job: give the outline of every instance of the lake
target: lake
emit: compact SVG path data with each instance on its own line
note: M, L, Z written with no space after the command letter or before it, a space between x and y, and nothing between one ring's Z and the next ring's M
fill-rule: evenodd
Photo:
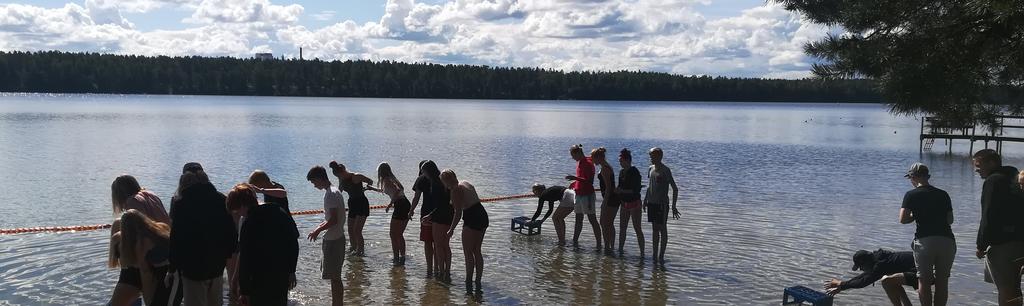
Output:
M898 224L897 215L904 193L912 187L903 175L911 163L921 161L931 167L933 184L950 192L957 220L953 225L959 247L951 281L950 305L994 304L995 287L982 281L982 263L972 253L979 218L981 181L973 171L966 143L960 141L949 156L943 143L935 144L935 153L918 154L918 118L891 116L881 104L710 103L577 101L503 101L188 96L51 95L3 94L0 100L0 228L99 224L111 222L110 183L121 173L133 174L168 205L184 162L200 161L222 192L260 168L288 188L293 210L322 208L322 194L304 179L310 166L337 160L374 178L376 165L387 160L406 186L413 184L418 161L429 158L474 183L482 198L528 193L533 183L562 184L575 166L567 151L571 144L607 147L611 161L621 148L633 149L636 166L646 175L646 149L661 147L681 189L679 203L683 219L668 221L670 238L664 270L641 260L631 230L624 258L607 257L595 251L589 226L585 226L580 249L557 247L552 222L545 222L542 236L523 237L508 230L509 218L533 214L535 198L485 204L491 221L483 246L486 264L482 298L465 295L460 282L449 288L427 278L414 223L407 230L408 262L404 268L393 268L387 231L390 214L373 210L366 224L367 256L345 262L346 302L357 304L485 303L490 304L708 304L777 305L785 286L804 285L817 289L828 277L852 278L850 255L858 249L909 250L915 226ZM0 305L94 305L106 302L118 273L105 267L107 230L70 233L44 233L0 236ZM297 288L290 296L297 305L328 305L329 283L319 279L320 244L301 241ZM884 304L884 293L880 285L841 293L836 304ZM458 233L453 240L453 280L464 278L463 259ZM1022 166L1021 146L1005 145L1007 164ZM296 216L300 232L309 233L323 216ZM371 204L386 204L384 196L371 194ZM644 230L650 248L651 228L645 221Z

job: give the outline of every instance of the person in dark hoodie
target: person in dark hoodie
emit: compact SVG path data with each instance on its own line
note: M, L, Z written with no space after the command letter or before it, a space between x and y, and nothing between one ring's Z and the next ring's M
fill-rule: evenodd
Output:
M986 266L998 290L998 300L1000 305L1021 305L1021 272L1024 255L1024 222L1021 199L1013 187L1017 173L1017 168L1002 165L1001 157L995 150L984 149L974 153L973 160L976 171L984 180L981 198L981 219L977 236L977 258L986 258Z
M917 289L918 283L917 272L913 252L908 251L898 252L880 249L873 252L862 250L857 251L853 256L853 271L862 270L861 274L847 281L841 281L837 279L826 281L824 286L827 294L833 296L845 290L863 288L880 280L885 291L892 304L896 306L903 305L912 305L911 301L902 286L910 286Z
M229 210L244 217L239 238L239 259L236 277L241 295L240 300L242 305L271 305L280 306L287 305L288 291L296 285L295 273L299 250L298 245L299 232L292 218L280 204L273 202L259 205L254 187L246 184L238 184L227 195L227 206Z
M237 234L234 223L225 206L225 196L210 183L208 177L199 163L191 162L185 165L179 183L178 191L172 200L171 218L180 222L172 222L169 245L171 269L182 278L185 306L223 305L223 277L226 263L236 248L237 242Z

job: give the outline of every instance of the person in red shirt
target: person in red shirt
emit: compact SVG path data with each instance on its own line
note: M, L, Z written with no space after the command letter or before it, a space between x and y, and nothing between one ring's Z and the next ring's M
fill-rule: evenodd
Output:
M575 191L575 202L576 220L573 241L573 246L578 246L578 241L582 228L584 215L586 215L593 229L595 236L597 249L601 249L602 245L601 228L597 219L595 205L596 201L595 190L593 186L595 175L595 169L592 160L584 155L582 145L575 145L570 148L570 153L573 159L577 161L576 175L566 176L566 179L572 181L570 188Z

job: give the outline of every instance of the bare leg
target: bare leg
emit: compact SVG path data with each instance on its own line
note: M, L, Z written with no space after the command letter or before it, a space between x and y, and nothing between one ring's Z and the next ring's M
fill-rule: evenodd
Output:
M474 255L476 267L475 270L477 274L475 280L477 284L477 289L480 290L479 286L482 280L482 276L484 267L484 261L482 255L482 242L486 233L486 229L479 232L479 237L474 238L476 239L474 246Z
M659 226L661 234L661 245L659 251L658 257L660 261L663 265L665 262L665 254L667 247L667 240L668 242L667 233L667 225L661 224Z
M473 276L473 272L476 266L474 262L475 258L474 257L473 240L472 236L475 236L474 233L471 233L472 229L467 228L463 227L462 236L462 242L464 254L465 261L466 277L465 281L467 284L467 286L471 286Z
M911 306L912 304L904 289L902 287L904 279L902 274L896 274L884 277L883 277L881 281L883 287L891 303L895 306Z
M656 264L658 261L658 255L660 254L658 248L660 247L661 233L659 230L657 225L653 225L653 228L652 232L653 236L652 255L652 261Z
M397 238L399 246L399 256L402 258L403 264L406 256L406 241L404 237L404 232L407 230L408 220L399 220L399 225Z
M358 250L357 254L362 255L365 251L365 242L363 234L363 230L365 225L366 216L358 216L356 220L357 226L354 230L358 239Z
M565 245L565 230L566 228L565 219L573 210L572 208L564 207L560 207L556 209L554 214L553 221L558 239L558 245Z
M638 246L640 251L641 261L645 256L645 239L644 234L642 230L642 211L640 207L631 209L630 216L632 218L634 230L636 234L638 242Z
M442 277L446 277L450 276L451 258L450 240L447 234L450 225L444 224L440 224L434 223L432 229L433 229L435 244L435 256L439 259L436 269Z
M330 279L331 285L332 302L331 305L334 306L340 306L344 304L344 286L342 281L340 277Z
M620 207L620 216L618 239L618 252L623 253L624 246L626 237L626 230L628 226L630 218L630 212L626 209L624 203Z
M918 282L919 286L918 287L918 295L922 306L932 306L932 294L931 281L927 281L922 278Z
M392 218L390 223L389 230L389 236L392 248L393 256L396 263L400 256L399 247L399 243L398 241L401 236L400 228L401 220Z
M582 223L584 219L584 214L578 213L576 215L576 221L574 224L573 245L576 246L578 245L578 240L581 233L583 224Z
M614 224L615 218L618 212L618 207L603 206L601 211L600 220L600 226L602 230L602 237L606 251L612 251L615 245L615 228Z
M117 283L114 288L108 305L115 306L125 306L130 305L136 300L140 297L141 293L139 289L127 284Z
M350 252L354 253L358 250L357 245L357 239L355 234L356 222L357 218L348 218L346 225L348 237L350 237L349 241L350 245Z
M597 218L596 214L588 214L587 216L588 220L592 227L592 230L594 233L596 241L596 247L598 250L602 249L602 229Z

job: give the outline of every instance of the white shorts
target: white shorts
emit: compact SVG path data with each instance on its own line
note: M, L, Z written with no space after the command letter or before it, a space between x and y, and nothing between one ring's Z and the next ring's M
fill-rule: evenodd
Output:
M566 189L563 194L562 198L559 203L558 208L574 208L575 206L575 193L574 191L570 189Z
M596 205L596 198L595 194L585 196L581 196L577 195L575 198L576 199L575 212L578 214L587 214L589 215L596 214L595 203Z

